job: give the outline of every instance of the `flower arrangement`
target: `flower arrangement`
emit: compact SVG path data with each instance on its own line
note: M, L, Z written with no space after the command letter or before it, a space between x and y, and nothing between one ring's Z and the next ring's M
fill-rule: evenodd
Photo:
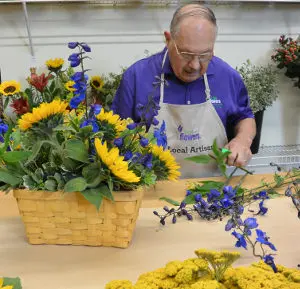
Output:
M283 266L277 266L279 271L275 274L270 267L263 262L254 263L247 267L231 267L232 264L239 258L240 254L236 252L222 251L219 252L202 249L195 250L196 258L190 258L183 261L174 260L167 263L165 267L154 270L155 271L145 273L140 276L135 284L128 280L114 280L107 283L105 289L155 289L159 288L178 289L223 289L227 288L231 289L236 288L244 289L249 288L294 288L292 289L300 288L300 272L296 269L290 269Z
M0 147L0 184L2 190L8 191L12 188L27 189L35 191L43 190L50 191L79 192L91 203L99 209L103 198L113 200L112 191L129 190L134 190L140 187L152 185L159 180L176 180L179 175L178 166L170 152L159 146L162 137L166 138L162 130L164 122L155 130L161 132L159 139L147 131L145 124L151 122L158 124L153 115L148 115L149 107L140 107L144 121L138 124L129 119L123 120L111 111L107 111L94 99L88 99L88 89L99 89L95 81L101 82L99 78L92 77L90 81L86 73L85 62L91 49L86 43L70 42L67 47L79 50L69 56L70 67L63 71L63 59L53 59L46 62L50 74L37 75L34 68L28 81L31 87L22 92L19 84L13 81L2 83L0 91L7 98L11 99L17 115L17 122L8 126L2 122L0 127L3 138L3 142ZM76 66L81 69L75 72Z
M161 225L166 225L166 219L170 217L174 225L179 217L183 216L192 221L194 213L207 221L219 219L228 218L227 224L225 226L225 231L229 231L236 240L235 247L247 249L250 246L254 256L271 266L272 270L276 273L278 269L274 261L274 253L271 251L276 251L276 247L271 243L270 238L264 231L260 229L256 216L264 215L269 211L264 202L271 197L280 195L276 190L284 185L288 187L286 191L286 195L292 198L294 204L298 210L299 217L300 200L299 198L300 168L291 170L283 174L274 173L274 182L267 183L262 180L262 184L254 188L248 189L242 187L243 180L247 175L253 173L243 168L235 168L228 177L225 163L230 151L226 149L219 149L214 141L213 148L213 155L204 155L191 157L186 159L199 163L206 163L212 161L216 161L224 176L226 181L209 181L193 182L189 183L184 200L180 202L167 198L160 198L172 204L173 208L164 207L164 213L152 212L159 217ZM245 173L240 179L236 186L231 186L230 182L235 173L238 169L242 169ZM255 215L242 220L242 218L245 208L252 206L259 202L257 211L247 209ZM282 168L278 167L279 171ZM255 230L256 236L253 233Z
M300 89L300 45L299 38L295 40L290 37L286 37L285 35L281 35L278 41L279 47L275 49L275 51L271 57L272 60L276 63L278 68L281 69L286 68L285 75L290 78L298 78L298 80L293 84Z
M272 66L269 64L265 66L261 65L257 66L251 63L250 60L248 60L237 69L243 79L249 95L250 101L250 105L252 109L253 113L264 110L271 105L277 99L279 94L278 87L278 80L277 73Z

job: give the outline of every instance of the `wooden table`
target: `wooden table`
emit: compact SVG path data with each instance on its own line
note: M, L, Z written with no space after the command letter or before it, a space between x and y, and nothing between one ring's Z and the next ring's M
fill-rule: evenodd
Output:
M26 242L23 225L19 217L15 201L10 194L0 198L0 276L21 276L24 289L102 289L109 280L116 279L129 279L133 281L142 273L164 266L168 261L176 259L180 260L194 256L194 249L203 248L218 250L234 250L235 239L229 232L224 231L225 220L210 222L198 220L191 222L182 219L175 225L169 223L164 227L160 226L157 217L152 214L153 208L160 209L165 203L157 200L161 196L168 196L180 200L184 196L186 183L182 180L175 183L162 183L146 193L131 246L125 249L99 247L31 245ZM262 230L267 232L278 251L276 258L278 263L295 268L300 261L300 223L290 199L284 197L266 201L269 211L267 216L259 217L258 222ZM241 258L235 265L247 265L257 260L252 256L251 250L235 249L243 253ZM256 175L247 177L244 184L248 187L259 184L261 178L272 180L272 175Z

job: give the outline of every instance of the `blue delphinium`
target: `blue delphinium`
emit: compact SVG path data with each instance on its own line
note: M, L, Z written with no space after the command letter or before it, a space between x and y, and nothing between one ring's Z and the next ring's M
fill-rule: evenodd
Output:
M163 121L160 127L161 128L155 128L154 131L154 137L155 137L157 141L157 145L159 146L163 146L164 150L166 148L167 144L166 127L165 121Z
M222 191L215 189L211 189L207 194L206 200L202 195L198 193L195 195L188 189L186 193L186 200L189 200L189 203L193 203L192 207L188 207L185 201L181 202L177 209L165 207L166 214L160 214L156 211L153 213L160 218L160 222L163 226L167 217L172 217L172 223L176 223L177 217L184 216L189 220L193 220L192 213L196 212L202 219L211 220L218 219L222 220L223 217L230 216L225 226L225 231L231 231L236 240L235 246L239 248L242 247L247 250L249 245L252 247L254 256L258 257L273 268L274 272L277 270L272 255L266 253L264 246L268 246L272 250L276 251L275 246L269 242L269 239L264 232L259 229L258 228L257 218L251 217L247 218L243 221L241 217L244 211L243 200L243 196L237 194L236 190L229 186L224 186ZM258 194L254 197L254 201L260 201L260 214L265 214L266 212L263 206L264 201L269 198L267 193L263 191ZM253 236L252 231L255 229L257 237L254 242L252 240ZM261 251L261 254L256 253L258 244Z
M92 126L92 129L95 133L99 131L99 126L97 122L96 115L98 115L100 112L102 108L101 105L97 104L93 104L95 105L91 105L90 108L88 115L88 118L85 117L80 125L81 128L87 126Z
M8 125L6 123L5 124L1 118L0 120L0 142L4 142L4 135L7 131L8 129Z
M74 67L81 66L81 71L75 73L69 78L75 82L73 86L75 89L74 93L74 97L70 100L70 106L73 110L74 109L78 108L79 104L83 102L84 100L87 104L86 96L88 76L85 74L86 70L84 68L83 63L83 59L87 57L85 57L85 53L90 52L91 50L89 46L85 43L74 42L70 42L67 46L71 49L79 48L79 53L74 53L70 55L68 59L70 62L71 67ZM91 123L86 114L86 123Z

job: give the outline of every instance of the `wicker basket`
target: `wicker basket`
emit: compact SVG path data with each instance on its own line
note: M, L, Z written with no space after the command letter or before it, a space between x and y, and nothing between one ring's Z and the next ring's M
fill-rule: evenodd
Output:
M18 202L19 211L25 225L28 241L32 244L61 244L116 247L126 248L131 241L144 191L118 192L114 194L115 203L105 199L103 200L99 211L91 204L79 193L46 192L42 191L14 190L14 196Z

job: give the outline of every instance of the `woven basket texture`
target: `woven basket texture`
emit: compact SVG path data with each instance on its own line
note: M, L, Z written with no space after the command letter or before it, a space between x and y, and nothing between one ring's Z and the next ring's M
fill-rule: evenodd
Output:
M113 192L115 202L103 198L99 211L79 193L69 193L40 191L20 190L14 190L14 195L18 204L20 214L24 223L28 242L31 244L53 244L76 245L98 246L117 247L124 248L128 247L131 242L143 195L143 190L120 192Z

